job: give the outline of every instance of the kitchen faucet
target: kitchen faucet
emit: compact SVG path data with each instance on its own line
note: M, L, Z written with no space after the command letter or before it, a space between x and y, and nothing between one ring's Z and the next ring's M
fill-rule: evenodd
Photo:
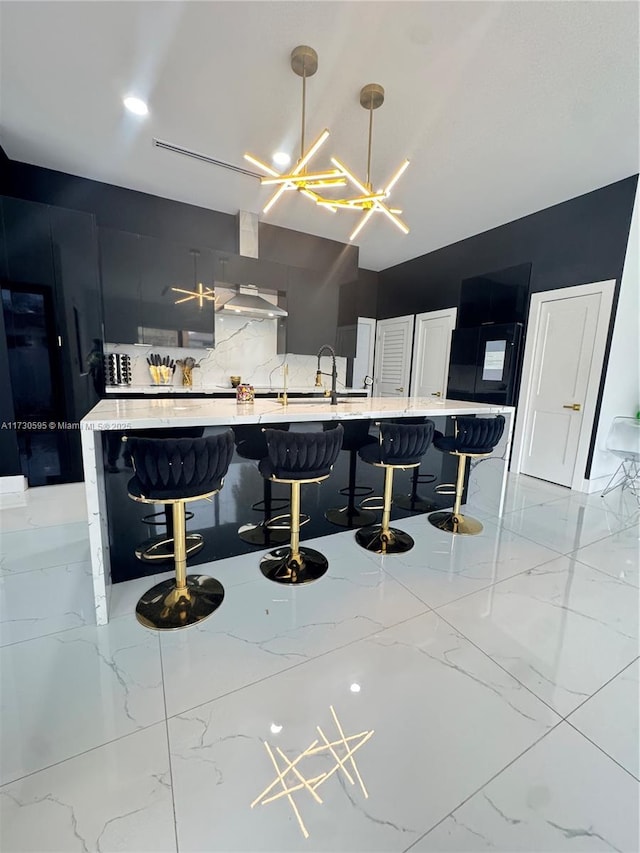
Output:
M315 385L317 387L322 387L322 376L323 374L320 368L320 358L324 351L327 350L331 356L332 360L331 381L331 405L337 405L337 393L336 389L337 377L337 371L335 350L329 345L323 345L319 350L317 356L318 361L316 374ZM330 375L325 373L324 375Z

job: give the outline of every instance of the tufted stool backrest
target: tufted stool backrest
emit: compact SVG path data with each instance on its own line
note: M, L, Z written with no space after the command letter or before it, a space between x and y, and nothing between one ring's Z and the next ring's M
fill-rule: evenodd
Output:
M262 474L279 479L310 479L327 476L335 462L342 446L343 434L343 427L339 425L334 429L321 432L289 432L273 429L265 429L264 433L268 449L268 456L261 464Z
M129 483L129 492L153 499L183 499L218 491L226 474L232 457L234 445L233 431L229 429L222 433L200 438L142 438L132 437L128 439L128 448L131 454L135 475Z

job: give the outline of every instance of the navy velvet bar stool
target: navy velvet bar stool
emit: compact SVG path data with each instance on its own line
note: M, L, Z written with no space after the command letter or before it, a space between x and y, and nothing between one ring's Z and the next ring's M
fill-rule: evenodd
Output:
M361 506L356 506L355 499L369 496L373 491L372 487L356 483L358 451L368 444L377 444L377 439L369 433L371 420L346 420L342 422L344 432L342 450L349 452L349 477L347 486L340 489L339 493L347 497L347 505L342 507L331 507L325 513L326 519L333 524L343 527L354 529L371 524L375 519L374 513ZM335 422L323 423L323 429L328 430L336 428Z
M303 483L318 483L328 478L342 446L343 428L339 424L335 429L319 432L290 432L274 429L265 429L264 433L269 454L259 464L259 471L265 479L291 485L291 511L290 544L277 548L263 557L260 563L261 572L269 579L282 584L303 584L316 580L327 571L328 561L324 555L313 549L299 546L300 524L300 488Z
M146 627L162 630L170 630L184 627L198 622L209 616L222 602L225 593L219 581L204 575L186 575L186 554L185 503L211 497L221 490L233 453L233 433L231 429L220 434L194 439L180 439L128 438L127 442L133 465L134 475L128 483L129 497L138 502L167 504L172 507L175 578L161 582L146 592L139 600L136 609L137 620Z
M479 458L489 456L502 437L505 425L505 418L501 415L492 418L454 417L455 431L454 436L445 436L437 431L434 438L434 446L443 452L458 456L458 470L453 511L438 511L429 515L429 522L439 529L456 534L477 535L484 529L481 522L460 512L467 462L467 458Z
M263 512L263 520L258 523L245 523L238 530L238 536L249 544L261 547L271 547L289 542L289 524L287 515L271 516L272 510L279 511L289 506L288 499L272 497L272 480L263 478L263 499L253 504L251 509ZM269 454L264 433L264 425L240 425L234 428L236 451L241 458L259 461ZM279 430L288 431L291 425L284 423L277 426Z
M415 424L405 424L389 422L379 423L379 442L365 446L359 452L360 457L368 463L385 469L385 475L382 519L381 524L361 528L356 533L356 540L362 547L379 554L389 554L406 552L413 547L414 541L410 535L399 529L390 527L394 470L417 467L431 444L434 431L434 423L428 420L423 423Z

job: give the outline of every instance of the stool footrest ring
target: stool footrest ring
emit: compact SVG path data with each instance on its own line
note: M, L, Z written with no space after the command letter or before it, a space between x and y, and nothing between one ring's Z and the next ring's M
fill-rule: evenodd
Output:
M384 509L384 500L382 495L373 495L370 497L364 498L358 505L360 509L364 510L381 511Z
M451 483L442 483L435 487L434 490L436 494L448 496L449 495L456 495L456 488L455 484Z
M372 486L358 485L356 484L351 490L348 486L338 490L338 493L347 497L351 495L355 498L363 498L369 495L374 491Z
M144 562L169 561L174 561L174 539L164 535L151 538L146 540L135 548L135 554L138 559ZM204 546L204 537L200 534L194 533L186 535L186 554L187 558L199 552Z

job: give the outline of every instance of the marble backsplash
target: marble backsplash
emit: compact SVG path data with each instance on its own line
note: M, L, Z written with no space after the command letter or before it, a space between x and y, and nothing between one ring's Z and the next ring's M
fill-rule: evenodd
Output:
M123 353L131 357L131 386L148 386L152 384L147 358L152 353L175 360L192 356L200 366L193 370L193 388L231 388L230 375L237 375L255 387L283 389L283 365L288 364L288 387L310 388L314 385L317 362L317 356L277 352L277 321L272 319L252 319L216 316L216 347L211 349L108 343L104 347L105 353ZM338 389L345 386L347 358L337 357ZM177 366L171 385L180 388L182 375ZM331 373L331 359L327 356L322 356L322 370ZM330 386L330 377L324 377L325 385Z

